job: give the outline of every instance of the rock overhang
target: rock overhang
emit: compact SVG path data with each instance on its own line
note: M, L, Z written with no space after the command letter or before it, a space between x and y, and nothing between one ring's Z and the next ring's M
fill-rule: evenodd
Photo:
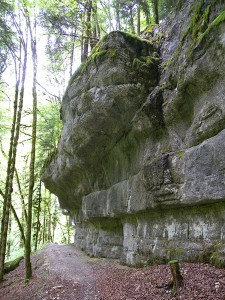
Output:
M96 189L96 173L104 173L102 162L108 154L123 137L127 135L131 128L132 121L136 113L145 102L149 91L156 86L158 75L158 56L157 51L149 41L141 39L129 34L117 31L109 34L97 45L86 62L82 64L72 77L63 98L61 114L63 123L62 133L58 148L58 154L50 164L42 176L47 188L58 196L63 207L68 209L80 204L82 196Z
M186 8L180 14L178 22L174 22L176 29L171 31L171 36L163 41L160 58L165 64L165 58L173 56L173 61L166 67L159 64L158 47L120 32L114 32L107 36L97 47L92 57L72 77L63 100L62 111L64 127L58 155L45 172L44 179L47 187L59 196L62 205L70 210L76 224L75 242L89 254L119 258L129 264L147 263L164 258L179 258L194 261L200 259L207 247L224 240L225 204L224 171L225 167L224 148L225 123L224 86L224 57L221 53L223 46L221 39L224 28L222 24L215 29L219 38L215 38L215 33L211 31L205 45L199 43L190 54L189 40L182 44L182 52L177 50L181 45L179 40L189 21L184 23L179 21ZM186 12L191 7L188 1ZM211 21L216 17L213 11ZM169 43L172 47L165 47ZM180 33L175 36L174 32Z

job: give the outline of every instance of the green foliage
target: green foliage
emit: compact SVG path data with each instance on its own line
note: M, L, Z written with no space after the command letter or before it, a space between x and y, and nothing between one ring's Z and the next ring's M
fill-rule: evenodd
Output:
M170 259L171 259L173 260L169 261L169 264L174 264L172 263L178 261L175 259L178 259L184 252L184 248L170 248L169 251L169 255Z
M143 34L148 33L152 33L154 29L155 28L159 25L157 24L150 24L143 30Z
M178 260L172 260L167 263L169 264L174 264L178 263Z
M0 143L2 143L7 134L10 127L11 117L9 109L7 108L8 104L8 100L5 100L4 97L3 90L5 90L5 88L4 86L0 84Z
M11 52L15 51L15 43L13 42L14 34L12 29L10 28L12 27L11 20L11 16L13 11L12 7L7 1L1 0L0 1L0 8L1 6L0 13L0 74L2 74L5 70L7 66L7 59L11 50Z
M185 29L182 34L178 49L174 55L164 63L163 68L165 69L169 67L176 59L180 54L183 49L183 46L188 36L189 37L188 42L189 44L186 53L187 57L190 57L194 48L199 45L202 40L208 35L211 30L223 22L225 22L225 12L223 9L216 18L209 24L211 11L211 6L205 4L205 0L200 0L198 3L194 2L192 5L189 13L192 15L190 21Z
M59 105L53 102L39 107L38 112L37 138L37 159L36 168L40 170L45 162L47 158L49 162L51 158L52 159L55 154L57 147L62 128L62 124L60 120Z
M210 263L216 267L219 268L225 268L225 261L224 250L225 246L222 241L218 241L213 247L214 248L212 252L212 254L210 258Z
M114 61L116 59L117 55L117 50L112 48L113 49L110 49L109 53L109 57L111 61Z
M190 34L193 41L193 45L195 43L197 38L205 29L206 28L209 21L209 18L211 9L209 5L205 8L204 7L204 0L202 0L198 3L193 5L191 11L193 10L193 15L187 27L183 33L181 40L180 48L183 45L184 41L188 34Z
M147 67L153 66L158 59L154 57L149 56L143 57L145 56L140 56L142 57L136 58L133 60L132 68L135 70L145 68L149 68Z
M97 58L101 58L105 56L107 52L107 50L100 50L102 51L97 51L92 54L91 59L92 61L96 63Z

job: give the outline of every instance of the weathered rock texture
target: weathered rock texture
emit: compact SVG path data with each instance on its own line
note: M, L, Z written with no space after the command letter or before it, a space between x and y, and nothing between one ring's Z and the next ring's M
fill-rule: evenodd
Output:
M118 258L128 264L142 264L176 258L192 261L209 259L211 254L224 244L225 236L225 54L225 14L223 1L187 1L180 11L176 11L176 18L168 24L155 29L153 33L147 34L149 41L139 39L121 32L112 32L98 45L86 64L82 65L71 79L63 99L62 110L63 129L57 155L48 166L42 178L47 188L58 196L61 206L68 210L75 223L75 243L91 255Z

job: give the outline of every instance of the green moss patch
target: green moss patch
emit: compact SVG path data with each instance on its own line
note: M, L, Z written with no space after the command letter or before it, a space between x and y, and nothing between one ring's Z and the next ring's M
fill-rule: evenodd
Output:
M5 263L4 269L4 273L6 274L12 271L18 267L20 262L20 261L25 257L21 256L13 260Z
M113 48L109 50L109 57L111 61L114 61L116 59L117 55L117 50Z
M199 41L201 41L209 34L211 30L220 24L220 23L225 22L225 10L224 10L219 14L220 15L213 20L213 21L208 27L205 31L205 32L201 34L198 38Z

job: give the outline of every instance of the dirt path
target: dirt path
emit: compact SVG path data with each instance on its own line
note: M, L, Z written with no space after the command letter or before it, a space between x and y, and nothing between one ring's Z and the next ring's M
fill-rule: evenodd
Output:
M0 286L0 300L54 300L58 299L63 300L100 300L101 298L95 288L96 282L92 266L91 259L72 245L67 245L49 244L32 256L32 262L33 274L32 278L28 284L24 285L24 261L21 261L20 265L17 269L5 276L5 281Z
M207 264L181 263L181 271L184 278L184 285L175 296L172 292L162 288L167 283L171 276L169 265L157 265L144 268L130 268L125 266L121 266L118 261L101 258L90 258L82 252L78 250L72 245L65 245L49 244L32 256L33 277L28 284L24 284L24 261L21 262L18 268L5 276L5 280L0 286L0 300L170 300L225 300L225 269L217 269Z
M84 253L75 248L73 245L62 245L52 244L45 247L43 252L43 256L45 261L45 266L53 273L55 273L60 276L63 281L72 281L79 291L79 299L90 300L99 299L95 292L95 282L93 270L88 256L84 255Z

